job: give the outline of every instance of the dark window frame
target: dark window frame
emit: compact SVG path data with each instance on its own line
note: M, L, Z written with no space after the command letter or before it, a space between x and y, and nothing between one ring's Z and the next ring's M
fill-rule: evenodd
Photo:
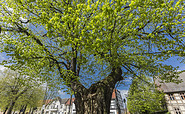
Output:
M180 93L180 96L182 100L185 100L185 93Z
M171 100L175 100L175 98L173 94L169 94L170 101Z
M182 114L179 108L175 107L174 106L175 113L178 114Z

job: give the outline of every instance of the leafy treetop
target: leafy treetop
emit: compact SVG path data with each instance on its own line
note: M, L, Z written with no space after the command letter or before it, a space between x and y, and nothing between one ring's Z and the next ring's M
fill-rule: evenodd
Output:
M106 77L111 70L118 67L122 68L123 73L122 75L131 73L135 76L140 72L151 75L156 75L159 73L166 73L167 70L176 70L171 66L164 65L158 62L163 61L175 55L180 56L184 56L184 35L184 0L174 0L109 0L30 0L8 0L4 1L0 1L0 23L1 33L0 42L2 45L1 52L6 52L12 59L8 61L3 61L3 64L11 63L11 69L19 69L27 75L32 74L45 77L44 79L51 80L57 80L61 79L65 85L70 86L77 84L82 84L91 85L90 81L93 83ZM169 77L170 82L174 80Z

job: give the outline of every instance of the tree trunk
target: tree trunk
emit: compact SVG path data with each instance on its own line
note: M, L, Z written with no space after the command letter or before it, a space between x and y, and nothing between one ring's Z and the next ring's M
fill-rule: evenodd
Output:
M76 112L79 114L109 114L110 112L110 105L112 94L114 88L98 87L96 87L92 90L88 91L89 93L85 92L88 94L83 96L79 95L75 95L75 100Z
M31 109L30 107L29 114L31 114L32 107Z
M13 99L10 104L10 107L8 109L7 114L11 114L12 111L15 104L15 101Z
M11 114L12 111L15 104L15 103L20 96L25 92L27 91L27 88L26 88L18 94L10 103L10 105L8 109L7 114Z
M32 107L31 114L33 114L34 110L38 109L37 108L37 107L33 108Z
M20 110L19 113L20 114L21 114L22 111L24 107L24 105L22 105Z
M23 110L23 114L25 114L25 113L27 106L28 105L25 105Z
M4 114L6 114L7 109L9 108L7 106L3 113Z
M91 85L91 87L87 89L83 86L82 85L78 85L78 88L76 88L77 92L75 94L75 101L74 101L76 109L76 113L79 114L109 114L110 112L110 106L112 95L112 93L116 83L121 80L123 80L121 68L118 68L114 69L113 67L112 71L109 76L108 76L104 79L96 83Z

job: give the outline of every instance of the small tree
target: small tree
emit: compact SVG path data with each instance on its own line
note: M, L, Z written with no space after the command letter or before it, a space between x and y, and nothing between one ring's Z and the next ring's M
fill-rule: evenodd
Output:
M156 88L155 89L155 84L153 83L149 77L142 76L142 79L144 79L144 80L138 79L140 78L134 78L130 87L129 92L127 103L128 103L128 109L131 114L150 114L159 111L165 111L166 109L165 104L164 93L160 91Z
M7 69L3 72L4 76L1 76L0 83L0 102L0 108L6 111L7 109L7 114L11 114L12 110L14 109L18 109L22 106L26 107L25 108L25 110L27 106L30 107L37 106L38 100L42 100L43 99L43 95L44 93L42 91L43 88L36 87L34 83L32 81L31 83L28 76L26 76L20 75L18 72ZM36 81L35 83L37 83Z
M15 111L17 109L23 112L25 112L27 108L28 109L34 109L38 107L42 107L42 101L44 97L44 89L41 85L41 87L33 87L31 88L21 96L20 97L17 101L15 105L15 109L14 107Z

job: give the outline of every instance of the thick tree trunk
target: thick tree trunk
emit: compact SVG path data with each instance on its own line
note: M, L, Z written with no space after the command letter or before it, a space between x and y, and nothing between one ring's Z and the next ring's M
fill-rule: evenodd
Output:
M110 106L112 95L112 93L116 83L121 80L123 79L122 74L121 68L115 68L117 69L112 69L112 71L109 76L108 76L104 79L92 85L91 86L90 88L86 89L86 88L82 86L78 86L77 92L75 94L75 101L74 101L76 109L77 114L109 114L110 112Z
M75 95L75 102L76 110L77 114L109 114L110 112L110 106L111 98L113 90L113 88L100 87L97 87L93 88L93 89L86 92L87 94L83 96L79 95Z

